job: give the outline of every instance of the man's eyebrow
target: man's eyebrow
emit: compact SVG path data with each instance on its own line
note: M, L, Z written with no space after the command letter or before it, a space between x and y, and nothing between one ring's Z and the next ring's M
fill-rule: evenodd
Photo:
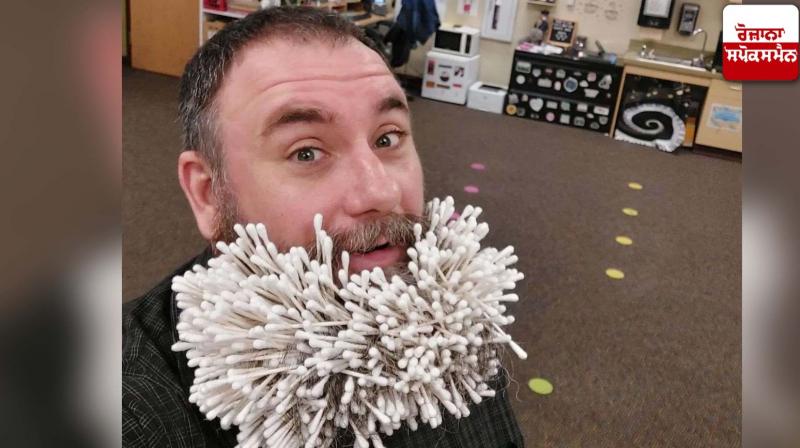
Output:
M278 128L292 124L303 123L329 123L333 121L333 115L314 108L294 108L283 113L274 121L268 122L264 130L263 135L267 135L273 132Z
M391 96L382 100L378 105L377 111L380 113L387 112L393 110L400 110L408 113L408 107L405 102L401 99L395 96Z

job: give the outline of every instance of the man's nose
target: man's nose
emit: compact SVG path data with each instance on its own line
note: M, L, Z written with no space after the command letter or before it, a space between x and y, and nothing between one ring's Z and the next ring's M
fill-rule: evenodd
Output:
M354 217L366 214L383 214L394 211L395 207L401 202L401 190L396 178L389 173L384 163L376 152L371 148L358 149L352 156L351 163L348 197L345 202L345 210L347 214Z

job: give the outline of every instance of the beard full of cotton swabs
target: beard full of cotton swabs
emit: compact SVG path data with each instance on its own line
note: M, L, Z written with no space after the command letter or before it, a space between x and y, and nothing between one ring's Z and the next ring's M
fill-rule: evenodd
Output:
M488 224L477 221L482 209L467 205L458 219L451 220L455 202L449 197L427 203L425 218L430 225L424 235L422 224L414 224L415 244L408 249L410 282L395 276L387 279L381 267L348 276L349 253L341 253L341 269L333 273L333 241L322 227L322 215L315 215L316 255L312 258L304 248L296 247L282 254L271 241L264 224L235 225L238 238L232 244L216 243L221 255L173 279L172 285L181 314L174 351L186 351L189 366L195 368L189 399L210 419L219 418L222 428L238 426L238 447L329 447L339 427L353 432L357 448L382 447L379 433L390 435L404 423L415 431L420 423L436 427L443 422L443 410L458 418L470 415L469 403L479 403L496 392L486 384L500 369L498 349L506 344L523 360L527 355L502 328L514 322L503 304L519 300L511 291L524 275L511 267L517 260L510 245L501 251L479 245L488 232Z

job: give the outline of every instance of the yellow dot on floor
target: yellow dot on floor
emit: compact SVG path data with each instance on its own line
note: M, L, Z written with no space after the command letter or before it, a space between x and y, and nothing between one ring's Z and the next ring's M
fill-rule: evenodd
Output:
M642 190L643 188L643 187L640 183L634 182L629 182L628 185L628 187L634 190Z
M624 278L624 274L621 270L613 268L610 268L606 270L606 275L611 278L619 280Z
M633 240L629 237L621 235L615 238L616 242L622 245L629 245L633 244Z
M638 212L636 209L625 207L627 208L623 208L622 211L623 213L629 216L638 216Z
M553 392L553 388L552 384L548 381L542 378L531 378L528 383L529 388L534 392L541 395L547 395Z

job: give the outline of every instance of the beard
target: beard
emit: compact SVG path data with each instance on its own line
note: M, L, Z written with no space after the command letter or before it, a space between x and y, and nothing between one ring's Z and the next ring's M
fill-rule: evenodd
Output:
M346 251L350 254L367 253L385 245L407 249L415 243L414 225L419 224L423 226L423 233L427 231L426 221L420 216L409 214L402 214L390 213L379 218L357 224L347 229L335 230L329 234L333 242L333 253L335 257L333 261L334 273L341 268L341 254ZM382 268L387 278L398 276L405 281L410 281L412 277L407 265L408 258L406 254L403 259L392 265ZM310 258L316 258L318 246L312 243L307 248Z
M351 254L369 252L385 244L406 249L415 243L414 225L421 224L423 235L428 229L428 223L421 215L389 213L376 219L359 223L349 228L330 231L329 235L333 241L333 272L339 271L341 264L341 254L345 251ZM222 185L215 193L219 210L215 219L212 246L215 255L220 255L214 244L220 241L229 243L238 238L234 228L237 223L242 222L236 198L230 189ZM407 265L407 256L395 264L382 268L387 278L398 276L404 281L410 281L412 277ZM317 246L312 243L305 246L310 258L317 258ZM286 250L289 246L278 249Z
M218 210L213 224L214 228L212 235L212 248L216 256L218 252L214 246L216 242L222 241L227 243L235 240L236 236L234 229L235 224L239 221L239 213L237 200L231 189L220 179L216 179L212 188L212 193L218 206Z
M500 372L500 349L508 344L522 360L528 356L501 327L514 323L513 316L505 316L506 302L517 302L517 294L507 294L524 276L510 266L518 261L510 245L501 251L479 244L488 232L488 224L476 221L482 210L468 205L456 220L452 198L428 202L424 221L429 229L424 235L414 217L388 215L336 233L339 249L370 250L385 238L403 243L408 225L415 240L408 252L409 282L395 276L388 280L381 269L350 276L342 268L338 273L330 269L336 257L333 237L322 229L322 215L314 217L315 236L321 247L312 258L302 246L281 253L269 239L264 224L236 225L234 244L218 243L222 255L173 279L172 287L180 311L179 340L171 350L187 352L188 365L197 368L189 399L211 420L219 417L222 427L239 426L238 441L244 446L330 447L339 429L352 430L358 446L381 446L380 433L390 435L404 424L414 431L421 423L437 428L448 414L458 418L470 415L469 405L496 394L487 382Z

